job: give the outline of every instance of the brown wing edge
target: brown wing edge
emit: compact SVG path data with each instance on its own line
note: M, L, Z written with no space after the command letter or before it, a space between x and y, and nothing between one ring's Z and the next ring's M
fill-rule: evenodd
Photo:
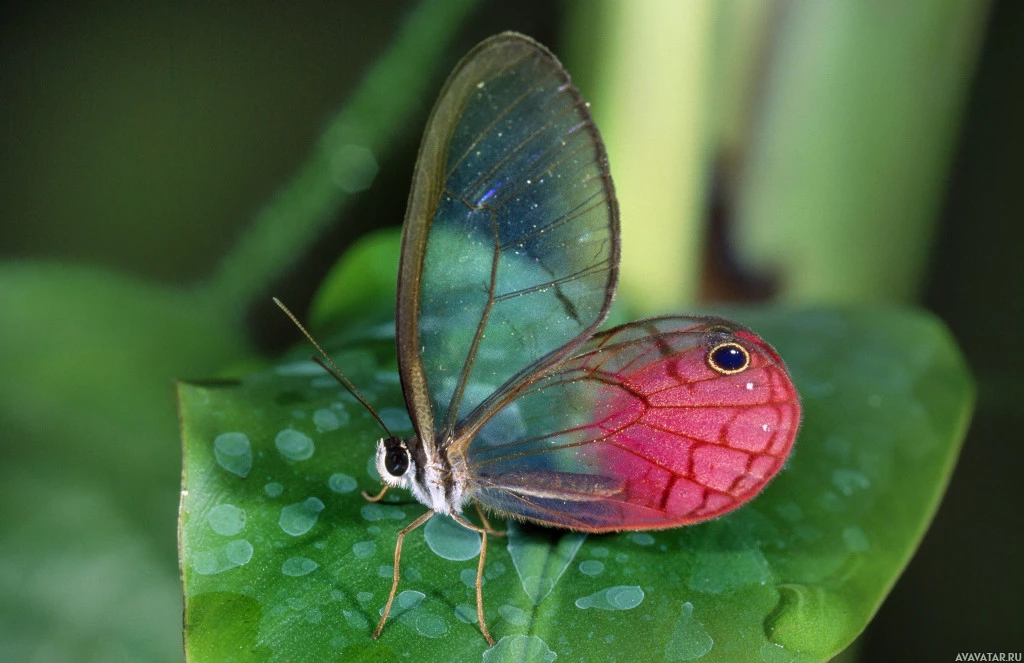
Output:
M484 51L497 47L508 48L510 52L522 50L522 57L537 56L547 61L564 81L566 87L583 119L594 146L609 207L609 224L612 243L609 264L609 276L601 309L595 320L574 339L525 367L508 380L504 386L482 402L460 423L453 442L447 453L462 454L477 430L496 412L519 393L569 357L573 352L589 340L607 318L617 287L621 247L619 207L610 171L606 148L591 114L589 106L573 83L570 76L556 56L548 49L531 38L515 32L504 32L480 43L458 66L446 85L434 113L438 112L450 88L459 83L475 85L477 80L457 81L463 69L472 73L470 62ZM422 261L426 251L426 232L424 230L419 249L417 277L422 269ZM443 183L436 182L433 203L436 207ZM406 264L406 233L403 232L402 265ZM401 267L400 269L399 292L399 308L403 307ZM417 358L416 365L419 379L425 384L422 367ZM417 170L428 147L425 135ZM419 291L417 279L415 311L419 305ZM438 153L443 157L447 151L447 141ZM425 389L421 393L429 408ZM409 211L411 215L413 202L411 195ZM412 217L407 215L406 224ZM417 330L411 329L418 338ZM450 139L450 132L444 139Z
M544 368L554 365L569 355L574 348L585 342L606 319L617 285L620 248L618 204L609 170L606 150L586 104L558 59L546 48L531 38L515 32L504 32L481 42L460 61L447 80L429 117L416 164L402 234L396 303L396 339L400 377L407 409L418 437L428 449L435 447L434 415L427 390L426 376L419 355L420 346L418 328L421 280L428 239L433 219L444 185L443 176L450 143L455 124L439 118L459 118L469 97L466 91L488 73L510 67L521 58L539 56L549 61L565 80L585 120L595 146L609 203L612 244L610 275L604 303L596 321L575 339L538 361ZM521 381L528 372L525 368L509 382ZM477 418L487 420L487 410L481 406L477 410L485 413ZM536 363L528 367L531 372L537 367Z
M455 123L439 119L460 117L469 96L466 92L498 59L480 57L489 51L502 49L512 51L523 43L532 44L532 40L512 33L505 33L481 42L461 60L446 81L428 119L416 163L403 226L396 299L396 341L400 378L407 409L417 436L429 450L435 447L434 417L427 389L426 377L419 355L420 346L418 329L421 280L428 238L435 212L443 189L446 160Z

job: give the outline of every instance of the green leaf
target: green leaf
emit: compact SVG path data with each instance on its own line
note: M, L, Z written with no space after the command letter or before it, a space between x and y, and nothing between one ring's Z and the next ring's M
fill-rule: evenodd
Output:
M716 521L677 530L594 536L510 524L507 539L490 538L483 593L488 624L498 643L486 660L550 660L551 652L573 660L625 659L640 651L668 660L735 661L823 661L847 646L866 625L920 541L948 480L973 404L973 385L958 350L940 322L916 311L739 311L733 316L757 327L786 357L805 402L805 420L793 457L778 477L752 504ZM406 539L402 560L403 579L391 618L379 641L369 639L390 589L396 531L426 510L402 491L392 491L383 504L367 504L358 492L380 488L370 461L379 430L367 414L311 361L304 345L281 363L231 384L181 384L179 390L186 462L181 519L181 549L186 605L186 650L190 661L307 660L464 660L482 655L488 647L474 621L475 538L436 518ZM411 434L397 379L392 334L378 323L361 324L349 317L349 327L323 329L332 356L400 435Z
M340 257L320 287L312 307L311 316L314 329L343 325L345 320L366 315L367 310L380 309L393 317L394 303L396 292L396 269L399 259L400 231L396 229L385 229L363 236Z

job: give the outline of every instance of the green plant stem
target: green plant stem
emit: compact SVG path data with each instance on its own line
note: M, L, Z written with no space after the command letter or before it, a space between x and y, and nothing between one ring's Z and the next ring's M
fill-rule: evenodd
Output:
M292 263L294 257L313 241L349 200L354 189L353 180L372 178L376 161L397 135L396 131L422 103L427 89L435 79L432 74L447 44L476 0L423 0L408 16L389 50L379 59L344 108L330 121L306 162L295 176L255 218L251 227L226 256L215 273L201 286L200 292L211 304L235 319L240 319L252 299L257 296Z
M572 71L586 97L593 103L593 114L606 143L622 219L623 252L620 267L620 291L643 315L678 309L681 302L694 300L700 275L701 217L705 194L704 173L707 149L704 91L708 86L716 5L704 3L650 2L646 3L596 2L583 1L572 3L568 54Z
M737 250L742 261L763 274L783 269L780 297L790 302L903 302L915 300L928 263L928 253L965 98L984 29L989 3L958 0L925 0L894 6L852 2L795 4L780 16L767 84L752 121L735 197Z

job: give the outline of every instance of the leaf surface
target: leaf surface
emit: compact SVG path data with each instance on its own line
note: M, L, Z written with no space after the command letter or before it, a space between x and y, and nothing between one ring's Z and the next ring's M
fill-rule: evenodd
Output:
M753 327L781 351L805 403L803 427L789 462L769 487L749 505L715 521L676 530L592 536L511 524L508 538L490 540L484 594L488 623L499 644L489 652L475 622L473 581L479 540L437 519L407 538L402 559L403 579L392 618L379 641L369 639L389 591L396 532L425 510L406 493L394 490L382 504L365 503L358 491L379 488L371 460L379 430L365 412L310 360L305 346L274 366L235 383L179 385L186 461L181 523L181 547L186 600L186 646L189 660L395 660L409 656L430 660L549 660L551 652L571 660L626 658L641 650L666 660L735 661L810 661L827 659L848 645L864 628L920 542L949 477L973 406L973 384L957 347L939 321L918 311L874 310L733 311L729 316ZM364 322L349 316L347 326L326 325L319 333L333 357L400 436L412 432L400 396L391 329L368 312Z

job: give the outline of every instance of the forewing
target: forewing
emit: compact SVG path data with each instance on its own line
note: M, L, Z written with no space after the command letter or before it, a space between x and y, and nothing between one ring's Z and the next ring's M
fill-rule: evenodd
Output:
M597 335L553 374L527 388L479 428L464 457L465 471L472 479L472 495L483 504L504 513L562 527L591 531L667 528L700 521L726 513L752 498L781 469L796 437L800 419L799 397L779 356L749 330L717 318L670 317L639 321ZM707 353L724 343L737 343L750 354L747 368L730 376L714 370Z
M407 403L419 437L431 444L436 429L450 431L496 392L513 388L523 377L566 356L603 321L614 292L618 260L617 210L604 149L586 106L558 61L545 48L520 35L504 34L482 43L458 65L445 87L428 123L417 165L404 229L398 291L397 329L400 369Z

